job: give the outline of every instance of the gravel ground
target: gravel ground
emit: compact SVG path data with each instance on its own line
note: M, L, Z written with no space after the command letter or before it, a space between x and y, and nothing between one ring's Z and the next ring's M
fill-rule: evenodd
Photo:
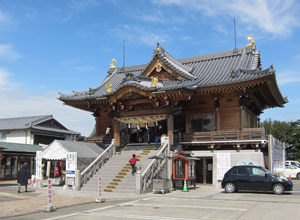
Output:
M24 197L24 198L19 197L19 199L17 200L1 202L0 205L0 218L5 218L14 216L18 216L26 214L40 212L44 211L44 208L47 204L47 197L33 198ZM95 201L91 198L79 197L54 195L53 198L53 205L58 209L60 208L73 206L85 204L94 202Z

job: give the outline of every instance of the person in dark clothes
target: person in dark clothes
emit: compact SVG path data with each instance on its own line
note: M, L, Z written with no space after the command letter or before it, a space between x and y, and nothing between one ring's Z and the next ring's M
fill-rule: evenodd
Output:
M152 142L153 132L153 128L152 127L148 127L147 133L148 139L148 145L150 145L151 140Z
M156 133L156 139L155 148L153 149L157 149L158 142L161 142L161 137L163 133L162 125L159 125L159 127Z
M30 179L30 177L29 172L27 168L27 163L24 163L19 172L19 175L17 183L18 183L18 193L20 193L20 190L21 186L25 186L25 192L27 192L28 179Z
M133 154L131 159L129 161L130 165L131 163L132 171L132 175L133 177L136 170L136 162L141 160L135 157L137 155Z
M106 136L111 136L111 134L112 126L108 126L106 130Z

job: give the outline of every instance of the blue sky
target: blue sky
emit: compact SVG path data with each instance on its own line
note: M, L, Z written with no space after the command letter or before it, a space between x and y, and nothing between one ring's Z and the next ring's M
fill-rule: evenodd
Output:
M81 91L96 87L101 84L107 73L113 58L117 60L116 66L120 68L123 64L123 43L125 39L125 66L148 63L151 59L153 50L158 42L175 58L181 58L235 49L233 21L236 18L237 47L244 47L250 42L245 39L251 34L255 41L256 47L261 53L262 68L266 69L273 63L276 71L278 84L283 96L288 96L289 101L284 108L277 108L266 110L261 116L262 120L268 118L285 121L298 120L300 116L300 99L298 94L300 78L299 72L300 66L300 2L295 0L187 0L108 0L10 0L0 2L0 118L16 117L51 114L60 122L68 128L82 133L82 135L88 136L94 127L94 119L90 113L65 106L57 98L59 93L69 94L73 91Z

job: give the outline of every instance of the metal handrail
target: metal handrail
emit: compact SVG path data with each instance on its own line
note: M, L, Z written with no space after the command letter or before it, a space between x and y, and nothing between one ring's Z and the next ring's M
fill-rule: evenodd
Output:
M116 154L116 143L114 139L112 139L111 145L107 148L86 168L80 173L81 181L81 185L88 183L87 182L88 177L92 177L100 167L102 167L106 161L114 155Z
M160 160L152 159L152 160L142 172L140 182L141 180L141 186L140 193L146 192L147 188L147 185L149 182L152 183L155 173L159 172L162 168L162 164ZM168 136L166 139L166 143L160 148L156 154L156 156L160 156L165 157L169 155L170 151L170 142Z

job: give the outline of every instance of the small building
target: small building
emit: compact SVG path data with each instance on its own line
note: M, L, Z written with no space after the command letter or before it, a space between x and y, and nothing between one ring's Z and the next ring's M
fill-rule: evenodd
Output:
M266 144L268 141L264 129L259 126L259 116L266 109L284 106L288 101L281 93L276 80L276 72L272 64L263 70L260 53L256 48L254 41L245 47L203 55L176 59L158 43L153 52L149 63L133 66L115 67L113 61L103 82L95 88L70 94L60 94L59 100L72 107L91 112L95 118L96 122L94 142L102 142L107 127L112 125L113 135L117 145L121 147L130 142L128 127L132 131L138 124L140 128L148 128L160 123L164 128L172 146L179 151L190 151L193 155L201 160L197 161L196 168L197 183L218 185L226 171L232 166L245 161L262 166L267 166L265 155ZM143 142L147 142L147 138L142 138Z
M42 178L54 178L61 175L62 171L66 171L66 157L68 152L77 152L77 169L82 171L92 162L104 151L105 145L92 143L83 142L65 141L59 140L55 140L46 148L45 148L42 154L43 164L44 164L43 169Z
M43 115L41 116L30 116L24 117L8 118L0 119L0 142L5 142L25 144L41 144L48 145L54 140L75 140L81 133L74 131L68 129L56 120L54 119L52 115Z
M26 162L28 163L28 167L30 175L34 175L35 173L35 161L36 151L43 151L43 147L38 145L24 144L14 143L0 142L0 149L2 148L1 168L0 173L0 179L3 180L13 180L17 179L18 175L18 171L20 170L20 166Z

